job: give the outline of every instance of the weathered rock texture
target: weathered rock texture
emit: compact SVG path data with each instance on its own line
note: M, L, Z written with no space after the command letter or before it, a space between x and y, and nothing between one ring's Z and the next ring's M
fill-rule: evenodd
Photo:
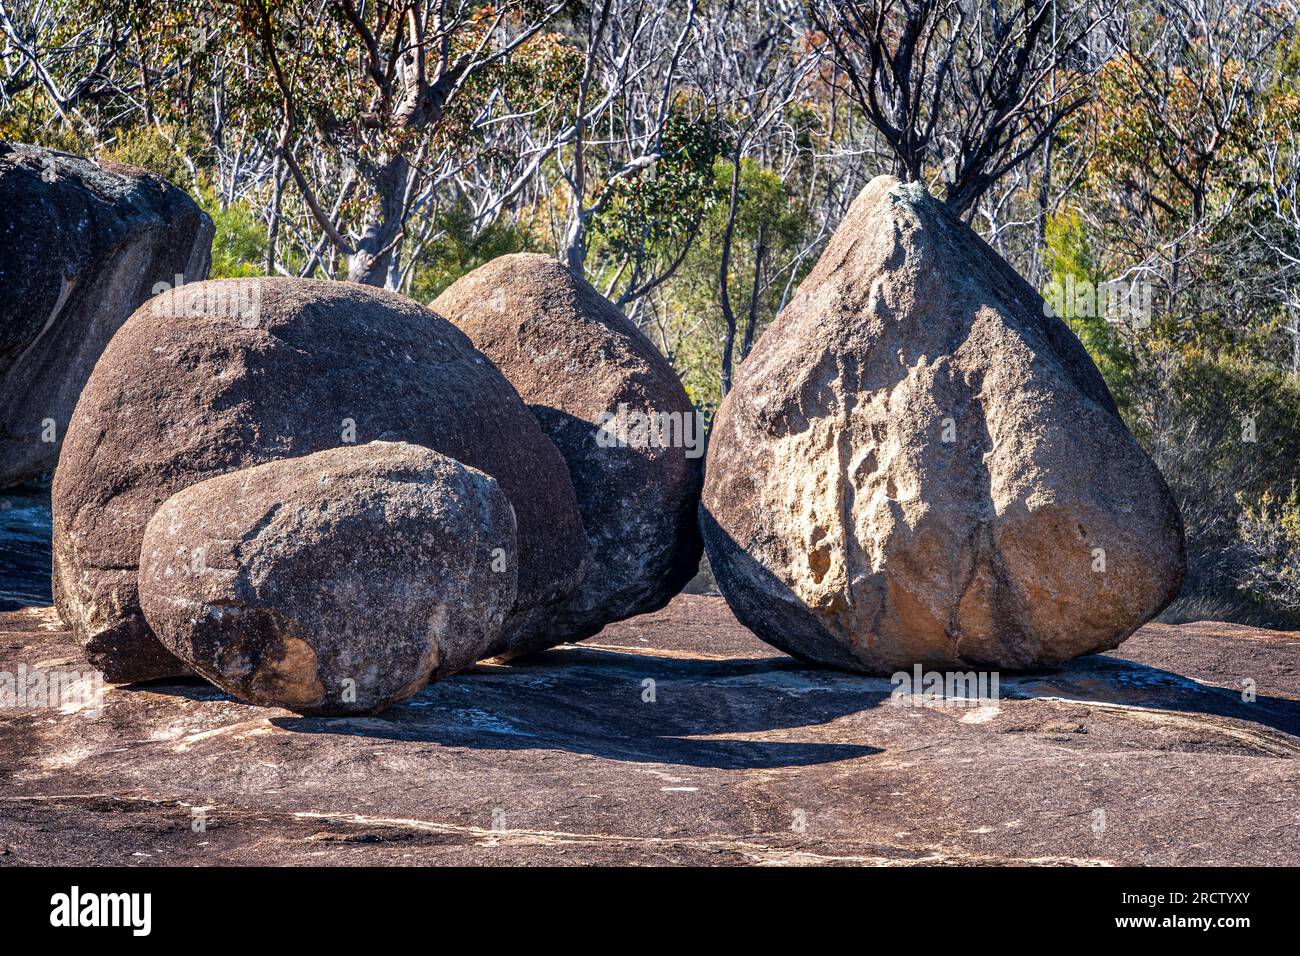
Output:
M762 643L736 624L721 599L681 595L660 612L611 625L599 638L504 665L483 664L433 684L379 717L319 719L246 704L194 679L106 689L99 714L75 705L0 711L0 865L52 865L594 865L602 863L724 865L1300 865L1300 635L1224 624L1146 625L1119 649L1036 674L1003 675L999 700L978 706L896 706L891 680L807 667ZM81 648L45 608L0 614L0 673L23 666L67 672L85 666ZM656 703L643 700L645 679L655 681ZM1245 677L1258 689L1252 702L1241 699ZM202 808L206 829L195 833L195 808Z
M1180 514L1160 474L1123 425L1111 395L1083 348L1061 321L1045 315L1042 299L994 252L920 187L881 176L864 188L809 277L752 352L716 416L700 516L717 584L741 621L770 643L795 655L840 667L885 673L920 664L1022 668L1051 664L1116 646L1176 597L1185 568Z
M9 487L52 470L77 397L109 339L137 306L152 294L156 284L205 278L210 261L211 221L183 191L140 169L105 161L99 165L61 152L0 142L0 487Z
M593 635L610 622L660 608L696 574L702 548L696 516L702 470L703 435L696 427L693 407L671 366L643 334L604 297L550 256L521 254L500 257L459 279L434 302L432 307L462 329L508 378L566 459L577 497L589 548L587 575L579 591L551 609L546 629L499 644L493 651L509 656Z
M495 477L516 510L519 542L518 597L508 623L533 619L577 587L583 575L585 541L565 462L511 386L453 325L405 297L351 284L286 278L203 282L157 296L133 315L108 345L75 410L52 488L54 596L61 615L88 643L89 658L114 682L176 674L181 664L156 641L140 615L136 587L137 563L145 525L162 502L188 485L247 466L383 437L425 446Z
M418 691L432 677L443 677L475 662L495 638L515 599L517 558L514 519L510 504L493 478L428 449L404 443L373 442L260 465L193 484L164 502L147 525L141 554L140 603L151 630L172 653L224 690L248 701L314 714L371 714Z

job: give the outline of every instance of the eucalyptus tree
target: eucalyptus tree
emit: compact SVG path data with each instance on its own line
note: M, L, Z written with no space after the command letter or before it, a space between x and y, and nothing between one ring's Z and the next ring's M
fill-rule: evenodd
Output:
M735 359L744 360L752 347L758 323L760 299L770 248L767 238L767 223L760 223L748 270L748 302L733 303L734 240L741 201L742 170L746 157L754 150L787 147L793 132L788 120L792 105L809 95L809 84L819 64L819 57L808 41L808 26L799 3L786 0L754 0L748 3L729 4L704 27L696 82L720 111L728 136L729 179L718 266L718 298L725 331L721 348L719 376L722 397L731 389Z

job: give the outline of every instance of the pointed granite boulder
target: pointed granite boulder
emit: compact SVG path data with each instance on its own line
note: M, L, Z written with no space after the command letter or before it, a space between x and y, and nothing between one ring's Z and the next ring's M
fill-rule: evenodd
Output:
M1032 668L1115 647L1177 596L1185 566L1182 522L1164 480L1123 424L1107 386L1077 339L1009 265L920 186L881 176L864 188L795 297L756 345L717 415L709 451L701 514L706 547L719 586L740 620L768 642L801 658L850 669L886 673L922 664L955 667Z
M493 652L509 657L593 635L609 623L662 608L696 573L702 548L696 518L702 472L703 437L691 403L671 365L633 323L585 281L574 277L563 264L546 255L518 254L499 257L456 281L432 305L460 328L512 383L567 462L588 544L587 574L581 588L561 603L539 610L544 626L504 631Z

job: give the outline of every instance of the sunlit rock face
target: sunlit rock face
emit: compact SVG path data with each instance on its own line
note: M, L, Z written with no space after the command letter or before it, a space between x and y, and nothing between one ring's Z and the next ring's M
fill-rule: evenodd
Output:
M811 273L747 359L716 417L700 513L707 551L720 588L740 620L773 645L803 658L854 670L889 672L915 663L1029 668L1115 647L1176 597L1185 569L1182 521L1163 478L1127 430L1105 383L1078 340L1010 266L921 187L880 176L862 191Z

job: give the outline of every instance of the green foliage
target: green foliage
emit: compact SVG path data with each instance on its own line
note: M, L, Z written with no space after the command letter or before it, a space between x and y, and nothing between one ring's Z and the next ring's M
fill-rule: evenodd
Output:
M193 178L185 161L186 156L200 155L202 150L197 142L181 139L186 148L182 149L152 126L143 126L124 131L114 144L100 154L108 158L145 169L169 182L183 188L192 184Z
M212 192L206 191L199 196L200 205L213 221L215 231L212 246L212 263L209 275L213 278L252 277L264 274L267 242L266 229L251 210L239 203L223 207Z
M702 216L727 195L713 173L714 162L727 150L728 142L715 123L675 113L666 121L662 147L662 158L645 172L610 183L611 198L605 212L595 221L595 231L610 254L616 259L643 256L647 247L654 249L685 240L696 230Z
M1273 93L1283 95L1300 93L1300 31L1292 30L1282 37L1277 47L1276 82Z
M86 143L76 130L61 122L47 101L33 87L9 101L0 112L0 140L30 144L79 155L86 151Z
M1266 491L1253 500L1244 494L1238 494L1238 503L1241 509L1238 518L1239 541L1250 559L1245 567L1240 586L1263 601L1287 612L1300 612L1300 497L1294 484L1285 496Z
M793 184L756 160L747 158L741 164L739 195L729 275L730 292L739 325L733 358L740 365L743 335L753 293L754 263L762 243L763 261L755 313L755 341L779 311L787 286L793 288L813 261L810 256L799 268L792 284L789 271L778 274L774 270L793 260L807 243L813 228L811 214ZM674 341L673 357L692 402L709 416L721 401L719 374L724 326L718 279L721 267L721 250L729 209L725 199L712 205L700 226L699 235L665 295L670 340ZM734 163L719 158L713 164L713 192L728 195Z
M1044 293L1047 300L1077 335L1102 373L1122 410L1127 408L1133 370L1132 353L1123 340L1121 329L1102 308L1096 308L1096 290L1104 287L1107 279L1095 265L1091 238L1078 212L1066 209L1046 220L1044 262L1049 284Z
M414 280L411 293L418 301L429 302L462 275L500 256L516 252L537 251L537 244L527 230L519 225L505 221L495 222L476 232L472 211L462 204L450 207L437 217L439 236L425 246L416 259Z
M1069 274L1081 279L1091 280L1096 278L1091 241L1079 213L1067 209L1049 218L1046 224L1044 259L1047 272L1054 278L1063 278Z
M1257 558L1241 535L1244 510L1286 495L1300 477L1300 382L1273 365L1212 349L1148 340L1135 345L1129 424L1165 477L1179 505L1186 530L1189 574L1183 592L1239 599L1243 591L1262 609L1284 614L1289 609L1270 603L1269 592L1254 585L1251 571Z
M465 95L454 100L442 132L449 142L463 143L467 148L472 142L472 121L487 99L499 93L516 109L529 111L533 126L544 127L562 118L569 120L579 95L579 85L584 66L583 52L567 37L559 33L542 31L510 57L476 73L466 85ZM458 51L468 50L479 38L471 33L457 42Z

